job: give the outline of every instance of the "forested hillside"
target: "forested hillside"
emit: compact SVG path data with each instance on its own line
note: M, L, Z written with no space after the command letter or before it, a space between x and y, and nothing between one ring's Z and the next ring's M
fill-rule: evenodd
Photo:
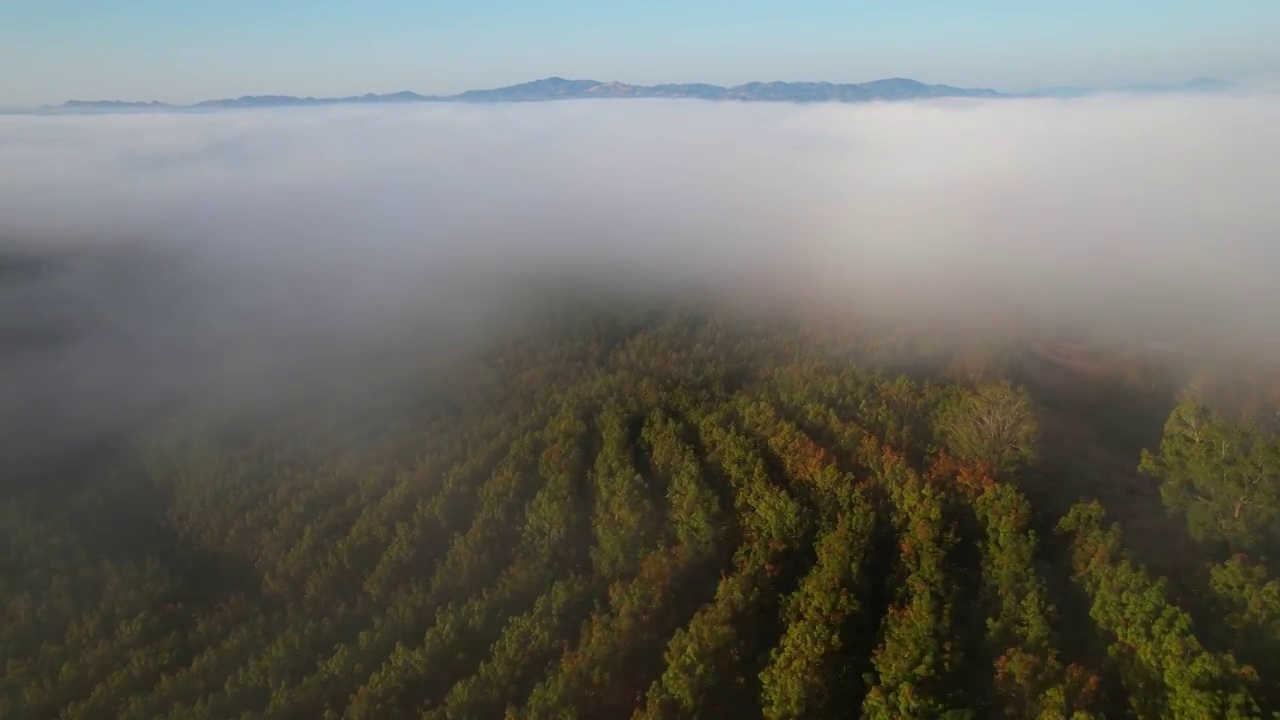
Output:
M194 407L4 487L0 503L0 717L8 719L470 718L1269 718L1280 711L1280 581L1274 559L1280 528L1280 444L1266 424L1163 390L1160 378L1097 379L1025 347L945 354L713 312L610 308L559 315L456 369L385 399L321 401L244 418Z

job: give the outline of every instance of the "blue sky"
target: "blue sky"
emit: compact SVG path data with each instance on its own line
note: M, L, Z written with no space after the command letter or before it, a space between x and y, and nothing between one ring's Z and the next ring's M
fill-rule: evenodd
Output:
M508 84L553 75L644 83L698 81L730 84L752 80L826 80L846 83L901 75L925 81L1016 90L1047 86L1177 82L1203 75L1226 77L1280 70L1280 0L1057 0L906 0L878 3L825 0L649 0L625 4L583 0L0 0L0 106L33 105L70 99L158 99L175 102L249 94L335 95L404 90L437 93Z

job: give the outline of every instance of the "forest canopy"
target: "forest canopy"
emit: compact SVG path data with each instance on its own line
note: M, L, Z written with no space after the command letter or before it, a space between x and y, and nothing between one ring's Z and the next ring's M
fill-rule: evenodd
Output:
M1158 362L1101 354L1086 372L1043 346L1012 343L960 349L873 333L826 333L710 308L575 303L456 366L434 366L396 393L312 401L245 418L196 405L158 414L104 447L82 448L72 462L27 467L0 495L0 716L7 718L883 718L1268 718L1280 708L1280 592L1274 550L1280 514L1277 438L1261 425L1234 421L1193 397L1175 406L1178 372Z

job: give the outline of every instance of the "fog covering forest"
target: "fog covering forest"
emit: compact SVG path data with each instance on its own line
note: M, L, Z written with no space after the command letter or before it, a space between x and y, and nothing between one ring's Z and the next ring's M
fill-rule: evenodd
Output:
M1280 99L1244 95L936 102L831 107L650 102L0 118L0 718L1274 718L1280 709L1280 244Z

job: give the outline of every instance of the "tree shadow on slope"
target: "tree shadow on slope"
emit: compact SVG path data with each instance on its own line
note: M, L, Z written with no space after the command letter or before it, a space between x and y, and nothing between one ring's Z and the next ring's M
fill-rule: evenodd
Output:
M1104 507L1110 520L1121 523L1124 539L1137 561L1159 574L1169 577L1179 595L1189 592L1199 568L1198 553L1183 523L1166 512L1157 481L1137 471L1142 449L1158 448L1165 422L1177 401L1171 383L1159 382L1136 386L1116 377L1092 374L1050 361L1033 359L1023 365L1019 377L1037 401L1041 431L1038 462L1024 474L1022 488L1043 512L1041 534L1051 531L1050 524L1081 499L1096 498Z

